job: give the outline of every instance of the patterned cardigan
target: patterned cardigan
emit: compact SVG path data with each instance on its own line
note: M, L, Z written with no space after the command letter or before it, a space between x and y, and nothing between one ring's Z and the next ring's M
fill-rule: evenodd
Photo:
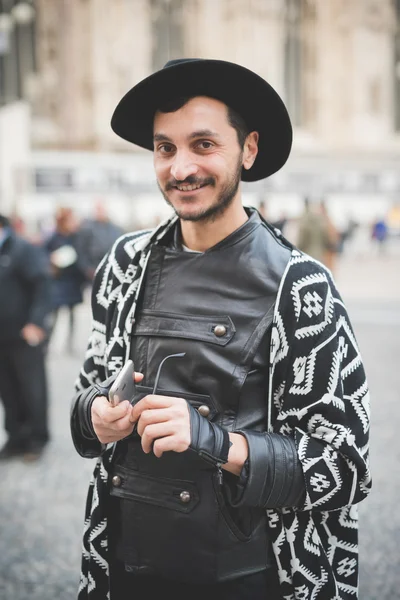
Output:
M357 504L368 495L371 485L368 463L369 421L369 394L361 357L346 310L329 271L308 256L292 248L291 257L281 281L274 312L270 349L269 419L265 429L294 437L305 477L306 493L304 505L299 508L268 509L269 533L272 543L284 600L349 600L358 598L358 539ZM76 391L82 390L117 373L129 356L131 324L150 249L176 221L174 216L153 231L128 234L119 239L98 267L92 291L92 328L85 360L76 384ZM88 491L83 539L82 570L78 594L79 600L105 600L109 598L106 503L108 495L108 473L114 446L104 447L97 441L80 438L72 424L75 446L83 457L98 457ZM277 229L275 234L291 247Z

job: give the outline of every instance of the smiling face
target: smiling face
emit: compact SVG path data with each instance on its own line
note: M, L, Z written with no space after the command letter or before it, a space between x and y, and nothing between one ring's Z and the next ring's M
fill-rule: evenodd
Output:
M154 166L159 187L165 199L182 220L195 221L203 221L213 219L222 214L234 203L239 200L239 187L243 163L249 169L255 157L249 162L248 156L249 152L245 142L245 149L240 148L236 131L229 122L227 106L218 100L206 97L194 97L175 112L157 112L154 121Z

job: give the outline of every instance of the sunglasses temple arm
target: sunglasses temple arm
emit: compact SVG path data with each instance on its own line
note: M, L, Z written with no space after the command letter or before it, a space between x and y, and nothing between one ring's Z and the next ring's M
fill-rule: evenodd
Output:
M153 395L157 394L157 389L160 376L162 367L166 361L167 360L174 357L184 357L186 353L177 353L179 354L174 354L166 356L161 362L158 368L155 380L153 391Z

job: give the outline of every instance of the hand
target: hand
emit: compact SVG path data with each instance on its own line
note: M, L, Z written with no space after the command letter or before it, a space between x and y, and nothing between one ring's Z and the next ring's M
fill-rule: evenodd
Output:
M94 399L91 408L91 417L94 431L100 442L106 444L118 441L125 438L133 432L134 424L131 420L132 407L129 401L125 401L113 407L105 396L99 396ZM143 379L143 374L135 372L135 382L138 383Z
M50 267L50 271L52 276L56 278L58 277L60 273L60 269L53 264L51 262Z
M91 268L87 268L85 273L86 275L87 280L91 282L92 281L93 281L95 273L95 269Z
M137 432L141 436L142 440L141 444L144 452L149 453L152 449L156 457L160 458L165 451L183 452L187 450L191 441L190 426L190 419L188 407L186 400L182 398L170 397L158 395L148 395L139 401L132 409L130 419L132 424L137 422Z
M23 329L21 330L21 334L24 340L31 346L36 346L41 343L44 339L46 334L45 330L34 324L29 323L25 325Z

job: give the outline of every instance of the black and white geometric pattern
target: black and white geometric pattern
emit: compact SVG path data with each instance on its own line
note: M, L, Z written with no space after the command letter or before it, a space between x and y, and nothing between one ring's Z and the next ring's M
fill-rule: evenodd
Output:
M357 504L368 495L371 485L368 463L369 423L369 394L361 357L346 310L329 272L319 263L293 248L291 259L281 282L275 309L270 349L270 415L267 430L294 436L302 465L307 489L304 504L300 509L268 510L269 530L280 580L282 597L286 600L355 600L358 596L358 539ZM93 327L84 364L76 385L78 390L105 379L119 370L128 357L130 328L151 245L163 236L175 221L174 216L152 232L129 234L117 241L98 269L93 287ZM81 579L78 600L105 600L109 597L107 550L107 521L105 516L108 471L113 450L111 445L99 458L89 487L83 543Z

